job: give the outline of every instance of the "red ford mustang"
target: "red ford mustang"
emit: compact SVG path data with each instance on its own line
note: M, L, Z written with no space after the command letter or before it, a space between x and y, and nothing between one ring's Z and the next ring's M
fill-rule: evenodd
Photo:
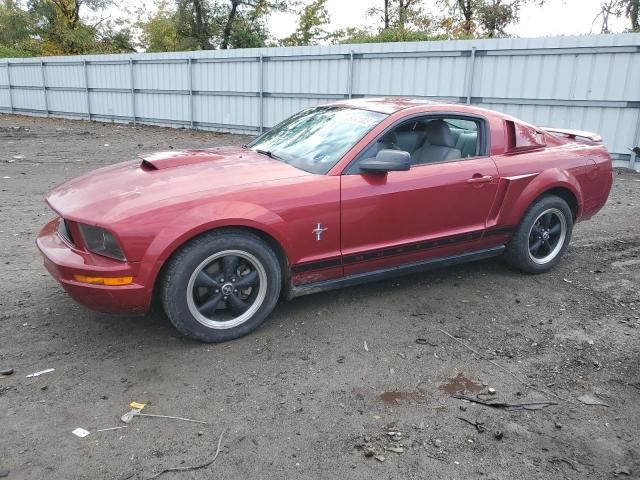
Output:
M170 321L182 333L207 343L240 337L259 327L280 299L445 265L503 255L508 263L528 273L544 272L556 264L567 247L574 223L591 217L604 205L612 184L612 161L597 135L585 132L535 127L512 117L475 107L407 99L370 99L341 102L305 110L287 119L246 146L163 152L97 170L59 187L46 200L59 217L44 227L37 241L49 271L75 300L97 310L120 312L146 312L156 293Z

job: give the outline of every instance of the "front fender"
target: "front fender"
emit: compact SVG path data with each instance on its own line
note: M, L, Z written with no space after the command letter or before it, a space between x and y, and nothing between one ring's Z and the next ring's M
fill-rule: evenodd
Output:
M277 214L259 205L241 201L217 201L206 205L198 205L182 212L170 221L155 237L149 245L142 260L140 275L146 277L145 285L152 286L162 266L171 255L183 244L200 234L217 228L228 227L247 227L261 231L273 237L283 248L285 252L289 251L290 240L286 233L284 220Z
M569 190L575 197L577 201L577 209L576 216L580 217L582 213L583 198L581 186L576 177L566 170L555 168L542 171L538 174L522 175L501 178L501 180L507 182L505 196L497 224L515 226L519 224L528 207L540 196L550 190L558 188Z

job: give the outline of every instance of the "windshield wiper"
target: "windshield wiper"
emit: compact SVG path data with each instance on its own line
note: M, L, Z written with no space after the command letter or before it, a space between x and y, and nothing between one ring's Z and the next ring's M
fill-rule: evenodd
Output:
M260 154L265 155L273 159L281 161L286 163L286 161L282 158L275 154L271 151L270 150L254 149L254 151Z

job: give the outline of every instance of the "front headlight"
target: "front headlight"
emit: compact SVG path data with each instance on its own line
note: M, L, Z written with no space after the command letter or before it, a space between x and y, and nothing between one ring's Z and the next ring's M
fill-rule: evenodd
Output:
M122 261L127 261L113 234L102 228L99 227L78 223L79 229L83 237L86 248L90 251L97 254Z

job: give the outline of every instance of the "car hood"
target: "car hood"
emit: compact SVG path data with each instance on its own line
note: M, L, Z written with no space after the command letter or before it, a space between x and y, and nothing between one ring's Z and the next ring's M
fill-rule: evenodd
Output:
M53 190L45 200L61 216L73 220L102 224L178 202L178 196L187 198L204 194L213 196L240 190L248 186L287 178L311 175L301 170L248 149L237 146L196 150L175 150L139 156L142 160L120 163L91 172L75 179Z

